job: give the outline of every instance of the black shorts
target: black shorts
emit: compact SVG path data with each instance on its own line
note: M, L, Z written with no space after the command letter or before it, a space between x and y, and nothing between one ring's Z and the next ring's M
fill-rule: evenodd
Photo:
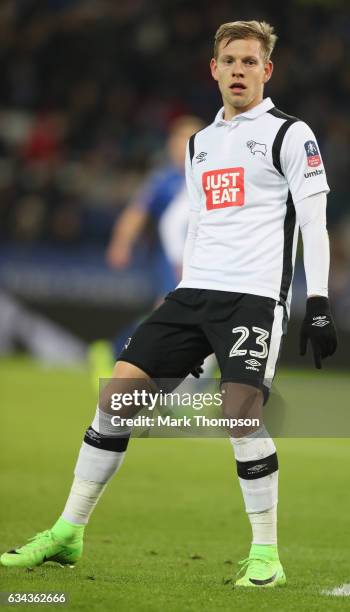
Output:
M274 299L250 294L235 293L223 291L181 288L167 294L163 304L154 311L138 328L129 343L118 358L135 365L144 371L152 378L185 378L197 363L209 355L215 353L221 372L221 382L229 381L252 385L262 390L266 398L273 379L280 350L282 336L285 330L286 322L284 307Z

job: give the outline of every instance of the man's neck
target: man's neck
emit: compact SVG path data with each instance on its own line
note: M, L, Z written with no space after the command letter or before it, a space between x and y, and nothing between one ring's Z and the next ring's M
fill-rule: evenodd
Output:
M255 100L251 103L245 107L240 108L236 108L231 105L224 102L224 115L223 117L225 121L229 121L235 117L246 112L247 112L252 109L258 105L263 101L263 97L260 98L256 100Z

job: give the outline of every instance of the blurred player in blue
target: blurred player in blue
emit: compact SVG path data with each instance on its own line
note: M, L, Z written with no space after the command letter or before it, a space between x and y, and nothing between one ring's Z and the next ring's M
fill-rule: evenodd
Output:
M137 256L141 254L152 274L154 284L155 306L159 304L163 297L176 286L182 273L178 255L175 259L170 256L172 252L180 253L181 260L186 237L187 225L188 205L182 206L185 195L185 186L184 165L186 144L190 136L202 128L204 124L199 118L186 114L174 120L171 124L166 144L166 163L152 171L141 186L130 203L116 220L106 254L107 264L116 269L124 269L131 265ZM90 362L94 383L98 385L98 378L109 378L116 359L140 322L140 317L121 330L114 342L113 348L109 342L95 342L90 349ZM180 210L181 222L176 224L173 232L159 230L166 213L171 208Z

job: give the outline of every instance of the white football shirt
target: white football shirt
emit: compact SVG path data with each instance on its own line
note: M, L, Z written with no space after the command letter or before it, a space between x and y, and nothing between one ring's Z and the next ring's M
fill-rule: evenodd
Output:
M249 111L238 115L228 122L223 119L223 107L218 113L213 123L191 137L187 146L186 161L186 180L191 210L198 212L198 224L193 250L183 270L183 277L178 287L220 290L253 294L269 297L289 305L291 294L291 284L299 229L293 204L311 195L329 191L324 168L315 136L307 124L276 109L269 97Z

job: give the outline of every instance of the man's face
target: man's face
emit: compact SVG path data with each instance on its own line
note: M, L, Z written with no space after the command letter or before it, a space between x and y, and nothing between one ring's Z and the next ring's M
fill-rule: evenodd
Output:
M234 40L227 44L228 38L220 42L218 50L218 57L212 59L210 65L213 78L217 81L223 99L225 110L225 119L228 120L237 114L249 110L262 101L264 84L271 78L273 66L271 61L265 62L260 41L253 39L242 39Z

